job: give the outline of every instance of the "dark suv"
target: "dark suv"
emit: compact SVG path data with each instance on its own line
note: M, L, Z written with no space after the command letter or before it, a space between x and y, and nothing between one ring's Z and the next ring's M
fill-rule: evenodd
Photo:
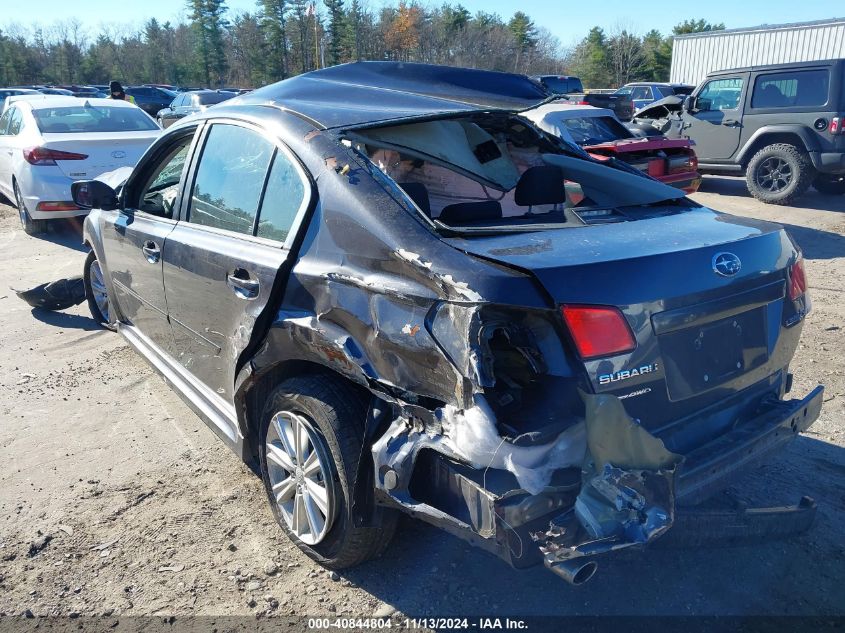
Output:
M156 117L158 112L169 105L178 94L168 89L151 86L133 86L125 89L126 94L130 95L134 98L136 105L146 112L152 117Z
M389 542L399 510L435 524L522 567L541 562L574 585L586 581L595 569L594 556L657 539L677 521L693 525L696 540L719 531L737 535L749 520L777 527L810 525L813 507L707 515L683 508L727 487L741 471L804 431L820 414L823 387L800 399L785 399L792 383L789 367L809 307L802 255L782 226L713 212L620 161L594 159L577 146L543 132L519 113L546 101L546 94L524 76L408 63L368 62L331 67L279 82L179 121L164 132L126 177L111 172L118 189L96 180L73 183L75 201L93 209L84 222L84 239L91 248L83 273L91 311L97 321L120 332L243 460L259 463L270 506L281 526L300 548L329 568L349 567L381 553Z
M845 59L752 67L711 73L686 100L669 97L637 114L637 120L677 116L681 119L679 126L665 126L695 141L701 172L745 173L749 192L764 203L789 204L812 185L822 193L845 194L845 156L843 76L845 72ZM679 114L668 114L667 109Z

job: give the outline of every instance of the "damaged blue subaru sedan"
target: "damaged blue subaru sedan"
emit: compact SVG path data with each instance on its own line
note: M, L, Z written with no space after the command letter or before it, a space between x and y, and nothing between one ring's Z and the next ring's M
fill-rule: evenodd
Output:
M809 527L816 505L807 498L795 506L709 514L704 502L809 427L821 413L822 386L802 399L787 399L793 379L788 369L810 306L801 251L781 226L714 212L619 160L600 161L534 125L526 114L548 100L543 90L523 75L374 61L328 68L276 83L179 122L159 137L132 171L73 184L75 202L91 209L84 226L86 291L93 318L120 333L245 462L258 464L273 513L282 529L306 554L331 569L347 568L381 554L390 541L399 511L429 522L500 556L517 568L540 563L574 585L590 579L600 559L619 549L659 542L685 530L695 539L783 534Z

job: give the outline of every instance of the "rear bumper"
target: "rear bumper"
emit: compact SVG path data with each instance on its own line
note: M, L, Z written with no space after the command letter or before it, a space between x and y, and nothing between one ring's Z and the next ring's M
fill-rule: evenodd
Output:
M764 462L770 454L782 448L802 432L809 428L819 416L823 402L824 388L820 385L803 400L780 401L762 415L736 427L729 432L687 454L676 478L676 498L679 503L692 505L729 486L737 477L740 471L747 470Z
M680 189L689 194L694 193L699 189L702 181L701 175L697 172L689 172L691 173L676 174L658 177L658 180L673 187Z
M37 208L39 203L47 201L72 201L71 191L70 187L74 179L65 176L58 167L43 166L35 168L37 172L33 173L31 169L22 171L16 175L21 194L30 217L36 220L60 219L87 215L88 209L80 209L64 211L41 211Z
M841 152L810 152L810 157L816 170L823 173L838 174L845 173L845 153Z

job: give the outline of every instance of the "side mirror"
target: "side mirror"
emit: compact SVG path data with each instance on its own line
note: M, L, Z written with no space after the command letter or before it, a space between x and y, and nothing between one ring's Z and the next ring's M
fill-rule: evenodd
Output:
M104 210L113 210L118 208L118 200L116 192L108 185L102 181L94 180L72 182L71 189L72 197L77 206L86 209L98 208Z
M695 98L691 95L685 96L682 106L683 110L690 112L695 112Z

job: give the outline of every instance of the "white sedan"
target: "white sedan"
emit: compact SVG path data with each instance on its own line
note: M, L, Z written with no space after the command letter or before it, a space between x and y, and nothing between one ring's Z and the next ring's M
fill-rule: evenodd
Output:
M70 186L76 180L92 179L103 173L125 166L133 166L161 132L155 121L139 108L127 102L114 100L43 95L39 97L10 97L0 119L0 193L16 204L24 230L30 235L46 231L48 220L83 215L88 211L76 206L72 200Z

